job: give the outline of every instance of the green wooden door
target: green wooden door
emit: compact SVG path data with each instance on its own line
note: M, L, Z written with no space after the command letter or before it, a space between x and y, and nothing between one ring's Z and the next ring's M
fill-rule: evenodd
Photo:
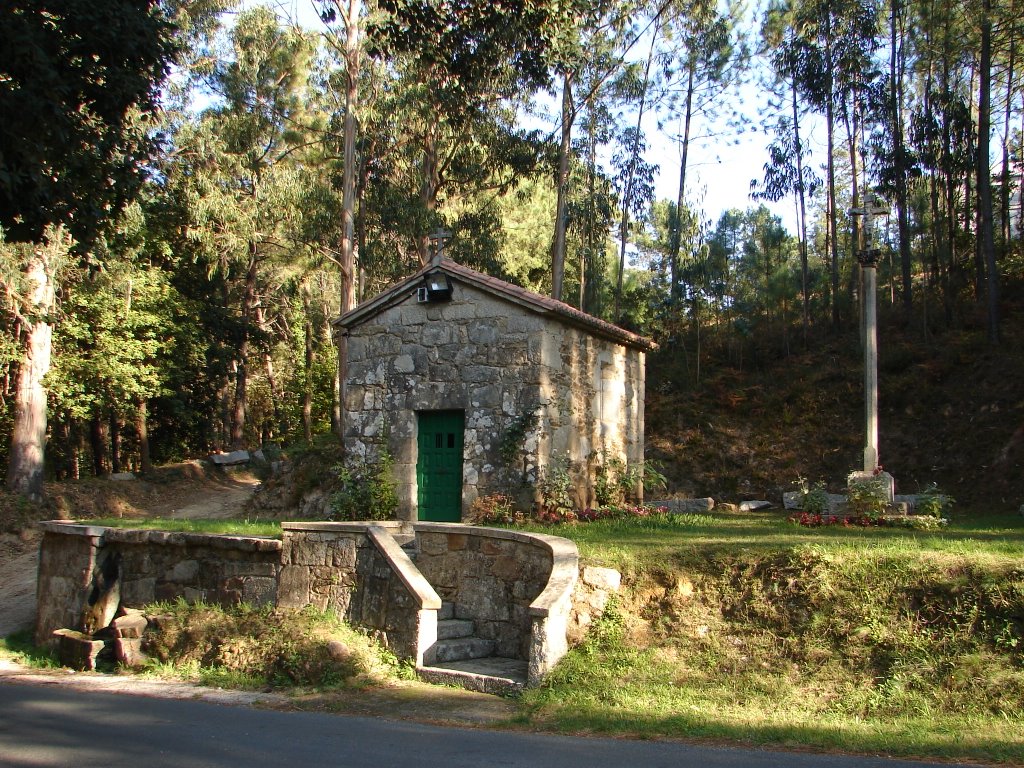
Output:
M418 460L417 464L418 504L419 520L439 522L460 522L462 508L464 411L427 411L418 413Z

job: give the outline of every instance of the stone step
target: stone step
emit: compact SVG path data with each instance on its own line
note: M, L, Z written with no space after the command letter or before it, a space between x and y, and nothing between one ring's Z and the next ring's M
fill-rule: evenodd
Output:
M439 662L435 666L418 668L418 673L421 679L431 683L455 686L485 693L508 696L518 694L525 688L527 681L527 662L519 660L496 657L487 657L478 659L444 663Z
M442 602L442 605L438 612L437 618L439 622L454 619L454 604L450 602Z
M474 622L470 620L454 619L448 619L446 620L439 620L437 626L437 638L441 640L469 637L473 635L474 629Z
M440 640L434 645L435 663L443 663L483 658L491 655L494 650L494 641L477 637L463 637L450 639Z

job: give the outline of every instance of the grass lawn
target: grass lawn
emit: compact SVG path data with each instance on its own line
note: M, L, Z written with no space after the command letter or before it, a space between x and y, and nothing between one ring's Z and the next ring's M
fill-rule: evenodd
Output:
M543 531L575 539L585 562L621 569L626 586L618 604L583 644L565 658L544 687L523 696L521 722L558 731L721 740L908 756L940 757L1024 764L1024 520L1015 517L961 518L939 533L870 528L800 528L776 514L760 515L692 515L545 527Z
M131 529L156 530L175 532L218 534L226 534L238 536L255 536L279 538L282 536L280 521L224 519L136 518L96 518L73 521L78 524Z

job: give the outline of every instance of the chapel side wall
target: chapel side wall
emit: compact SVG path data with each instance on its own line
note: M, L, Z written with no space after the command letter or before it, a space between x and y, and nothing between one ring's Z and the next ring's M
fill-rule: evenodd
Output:
M599 338L576 328L563 326L547 328L545 332L542 397L545 401L541 463L563 462L570 456L569 468L576 484L577 502L581 508L596 505L594 485L598 466L616 459L632 467L643 462L644 375L645 357L642 351Z
M355 455L369 456L386 446L393 458L401 518L416 520L417 411L458 409L465 412L463 484L463 517L477 497L493 493L522 493L522 503L532 501L532 490L538 479L538 431L528 429L520 442L503 450L503 438L543 405L542 374L544 318L471 287L459 284L450 303L418 304L413 293L397 305L383 310L370 321L349 329L345 422L345 441Z

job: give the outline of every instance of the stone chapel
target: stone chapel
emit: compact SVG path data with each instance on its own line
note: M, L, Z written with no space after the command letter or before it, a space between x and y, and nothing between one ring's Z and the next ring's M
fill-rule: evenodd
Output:
M344 439L349 452L371 460L385 449L392 457L402 519L460 522L478 497L500 493L514 497L524 510L539 499L539 482L554 469L569 471L578 507L595 505L594 485L598 467L616 459L634 468L644 461L645 354L655 345L649 340L562 303L476 271L448 259L437 257L427 266L334 321L335 332L347 337L348 363L344 384Z

